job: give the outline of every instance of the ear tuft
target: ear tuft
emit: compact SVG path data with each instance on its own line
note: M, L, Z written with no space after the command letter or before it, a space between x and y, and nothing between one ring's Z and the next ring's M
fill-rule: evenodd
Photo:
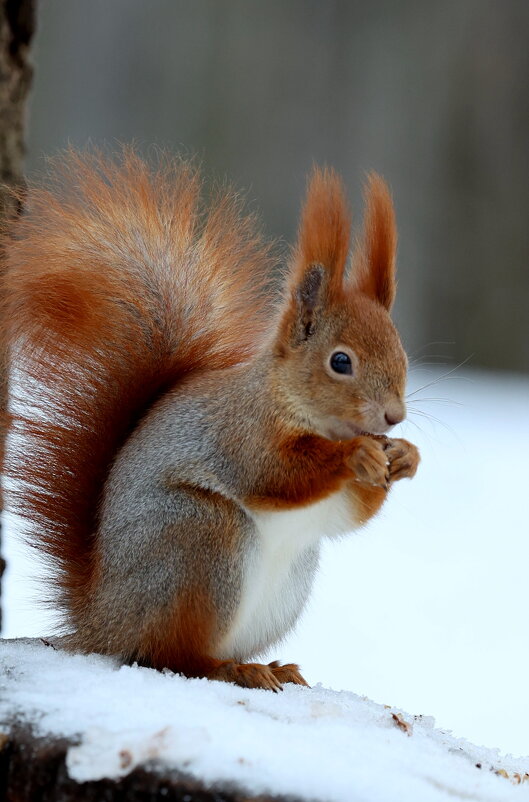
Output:
M308 266L318 264L327 272L327 288L331 296L342 289L343 278L349 247L350 223L350 214L342 181L335 171L329 168L315 168L309 178L306 197L300 220L297 245L294 254L294 264L291 278L294 285L299 285Z
M352 282L355 288L382 304L386 309L390 310L394 301L396 290L395 268L396 260L397 233L394 210L390 191L385 181L377 173L370 173L365 188L365 210L363 238L355 252L353 261Z

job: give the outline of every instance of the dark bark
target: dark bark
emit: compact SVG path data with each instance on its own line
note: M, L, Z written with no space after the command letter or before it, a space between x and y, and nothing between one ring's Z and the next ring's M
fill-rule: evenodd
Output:
M68 776L64 759L70 742L64 739L35 738L28 727L14 727L10 736L0 736L0 799L10 802L157 802L161 799L171 802L297 802L291 797L253 796L232 787L209 789L199 782L178 772L170 772L152 767L133 770L130 774L117 781L107 779L79 784Z
M24 133L26 101L32 78L32 68L28 60L29 47L35 26L35 10L36 0L0 0L0 231L2 233L8 221L20 211L20 204L10 190L23 188ZM5 412L7 397L7 375L6 356L0 343L0 412ZM5 434L4 421L0 417L0 453L2 452ZM0 556L0 580L5 567L4 561ZM0 270L2 253L0 249Z
M33 69L28 60L29 47L35 24L35 0L0 0L0 183L0 217L5 219L17 211L15 201L9 192L10 188L23 186L23 160L25 152L24 139L26 100L31 83Z

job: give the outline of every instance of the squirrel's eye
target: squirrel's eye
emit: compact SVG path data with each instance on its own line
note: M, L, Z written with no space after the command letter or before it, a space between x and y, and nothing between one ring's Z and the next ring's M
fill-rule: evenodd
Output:
M336 372L341 374L352 375L353 372L352 367L352 363L350 357L346 354L342 352L334 352L331 357L330 363L332 370Z

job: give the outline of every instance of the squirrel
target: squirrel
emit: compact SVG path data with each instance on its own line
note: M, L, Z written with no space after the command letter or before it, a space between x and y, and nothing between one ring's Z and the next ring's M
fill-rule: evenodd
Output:
M63 642L69 651L115 655L124 662L277 691L287 682L307 685L296 663L251 663L294 626L307 600L316 570L321 539L354 531L378 512L395 481L414 475L420 458L415 445L386 433L405 418L406 355L389 313L395 297L396 226L390 191L381 176L368 175L364 227L349 264L350 215L342 181L332 169L315 167L309 179L297 237L278 289L277 257L233 189L221 186L204 204L200 171L191 162L164 155L150 168L131 148L113 156L70 151L52 160L45 180L27 186L23 213L5 239L5 274L2 279L3 339L15 365L5 466L7 505L25 521L28 542L48 557L56 602L63 616Z

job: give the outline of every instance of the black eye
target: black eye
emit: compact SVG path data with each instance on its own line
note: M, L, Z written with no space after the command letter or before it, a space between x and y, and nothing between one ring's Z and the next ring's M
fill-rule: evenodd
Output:
M334 352L331 357L330 363L333 370L334 371L341 374L352 375L353 372L352 367L352 363L350 357L346 354L342 352Z

